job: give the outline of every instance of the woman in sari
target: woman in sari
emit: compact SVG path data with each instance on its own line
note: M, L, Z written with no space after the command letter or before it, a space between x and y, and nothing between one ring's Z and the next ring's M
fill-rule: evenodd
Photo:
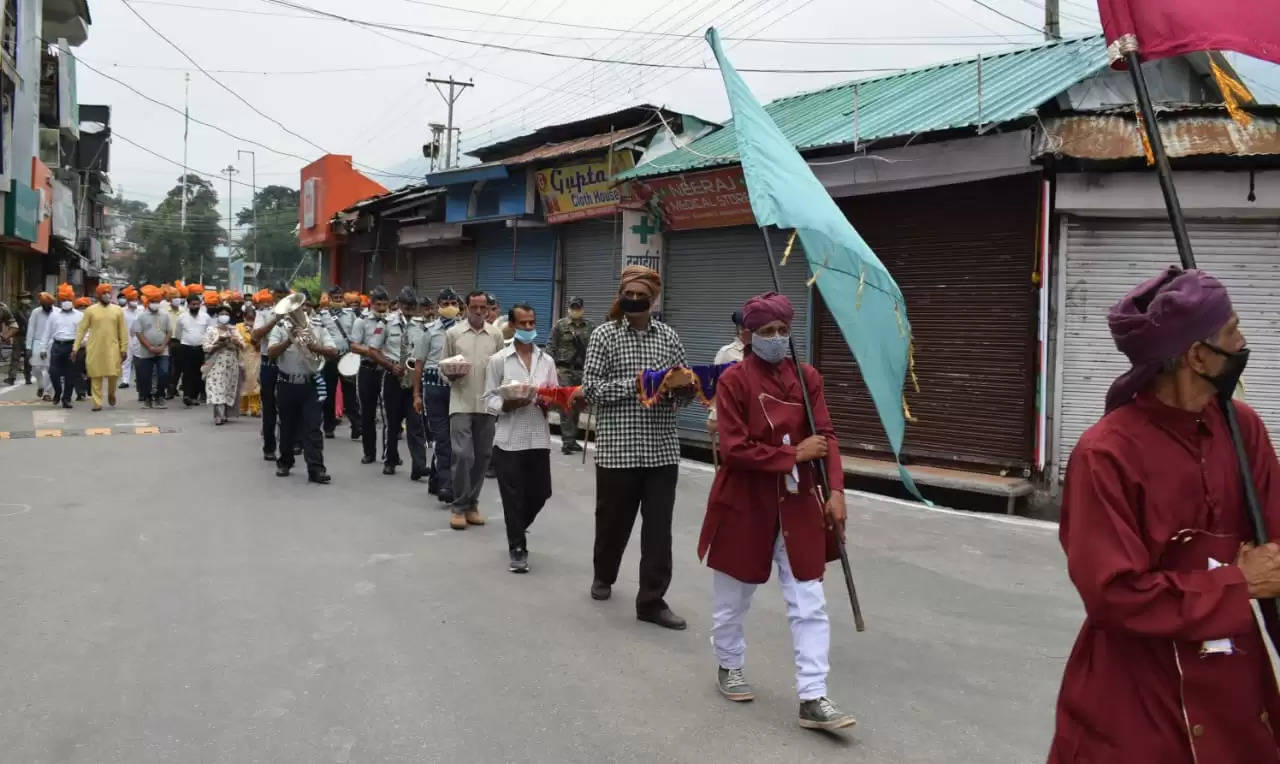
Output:
M224 303L212 308L215 321L207 330L203 343L206 360L202 370L207 401L212 407L215 426L227 423L229 407L238 403L236 397L241 365L241 354L244 344L238 331L230 322L231 314L230 306Z
M261 416L261 401L259 376L260 348L251 338L253 325L256 317L256 308L252 303L246 302L243 308L243 321L235 326L245 346L240 352L241 374L242 383L239 389L239 410L241 415Z

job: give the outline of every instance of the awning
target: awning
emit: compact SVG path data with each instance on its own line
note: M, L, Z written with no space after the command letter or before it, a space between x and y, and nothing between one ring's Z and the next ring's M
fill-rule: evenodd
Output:
M464 240L462 223L426 223L417 225L401 226L398 231L400 246L407 248L441 246L456 244Z
M1280 117L1253 115L1250 127L1242 127L1224 112L1220 114L1191 114L1161 113L1159 127L1168 155L1175 158L1209 155L1241 156L1280 155ZM1145 156L1140 128L1132 114L1093 114L1085 115L1045 118L1035 146L1035 156L1055 155L1095 161L1141 158Z

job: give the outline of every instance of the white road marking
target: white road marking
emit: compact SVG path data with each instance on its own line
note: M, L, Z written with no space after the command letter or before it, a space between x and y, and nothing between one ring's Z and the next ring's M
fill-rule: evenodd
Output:
M389 562L398 559L412 557L414 553L398 553L394 554L384 553L377 553L371 555L365 563L361 567Z
M46 429L51 426L64 424L67 420L67 415L64 410L59 409L57 410L37 410L32 412L32 418L35 429Z
M3 396L21 387L25 387L25 384L21 384L15 383L15 384L3 387L0 387L0 396Z
M0 508L17 508L17 510L0 512L0 518L11 517L27 513L32 510L32 506L28 504L12 503L0 503Z

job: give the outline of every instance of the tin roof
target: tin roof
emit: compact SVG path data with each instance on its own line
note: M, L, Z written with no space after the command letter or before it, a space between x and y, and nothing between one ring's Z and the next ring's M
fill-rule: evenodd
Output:
M1099 34L1071 38L994 55L985 55L843 84L775 100L765 107L785 136L804 150L999 123L1035 115L1037 108L1072 86L1108 67L1105 39ZM683 148L658 157L618 176L622 179L660 175L739 162L732 120L722 129L701 138Z
M652 123L553 143L547 143L515 155L496 160L495 163L510 166L520 165L540 161L563 158L605 149L612 145L620 143L638 135L656 130L659 126L656 122Z
M1159 127L1168 155L1175 158L1208 155L1246 156L1265 155L1280 155L1280 120L1274 115L1253 114L1250 127L1241 127L1224 110L1216 114L1192 113L1163 113L1159 121ZM1132 114L1092 114L1044 119L1044 130L1037 138L1035 155L1050 154L1088 160L1120 160L1144 157L1144 151L1137 122Z

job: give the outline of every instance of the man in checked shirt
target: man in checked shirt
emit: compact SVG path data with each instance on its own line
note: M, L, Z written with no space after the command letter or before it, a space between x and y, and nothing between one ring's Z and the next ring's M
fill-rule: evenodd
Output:
M597 489L592 597L597 600L608 600L638 511L642 518L640 580L636 601L637 619L680 631L686 627L686 621L672 612L663 599L672 575L671 529L680 454L675 417L676 407L692 399L692 382L663 389L663 399L649 409L640 403L635 388L637 374L646 369L667 369L686 365L685 351L675 330L651 317L651 305L662 289L659 273L643 266L629 266L622 271L619 292L606 322L592 333L587 350L581 393L597 412L596 459Z

